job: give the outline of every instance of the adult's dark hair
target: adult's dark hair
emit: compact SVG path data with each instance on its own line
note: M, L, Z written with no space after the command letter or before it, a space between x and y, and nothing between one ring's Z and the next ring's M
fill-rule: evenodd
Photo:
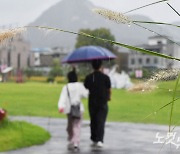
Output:
M92 62L92 66L94 70L99 70L102 65L102 60L93 60Z
M68 81L69 83L73 82L77 82L78 80L78 78L75 70L73 68L73 71L70 71L67 75Z

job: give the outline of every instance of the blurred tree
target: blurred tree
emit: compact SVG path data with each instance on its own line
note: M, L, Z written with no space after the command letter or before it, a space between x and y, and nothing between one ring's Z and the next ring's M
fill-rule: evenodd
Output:
M32 68L27 68L27 70L26 68L24 72L25 74L29 79L31 76L42 76L43 75L43 71L35 70Z
M108 49L113 52L115 51L115 48L113 44L102 41L97 39L89 38L84 36L78 35L77 40L75 47L78 48L82 46L93 45L100 46ZM109 29L104 28L100 28L98 29L93 30L87 29L82 29L78 32L82 33L81 32L89 34L94 36L99 37L110 40L115 41L115 39L114 35L112 35Z
M117 46L114 46L114 44L107 42L105 42L100 40L87 37L79 35L78 34L77 40L75 46L77 48L78 48L82 46L92 45L104 47L104 48L109 49L109 50L117 55ZM100 28L92 30L90 29L82 29L78 32L83 33L85 33L89 34L93 36L99 37L101 38L110 40L115 41L115 39L114 35L112 35L109 29L103 28ZM86 74L91 71L91 65L89 65L79 64L79 75L81 76L82 80ZM111 61L104 61L104 67L110 67L114 65L115 64L120 64L115 60Z
M53 64L50 72L49 73L48 81L52 81L52 83L57 76L61 76L63 74L62 71L61 66L60 68L60 63L59 59L54 59L53 62Z

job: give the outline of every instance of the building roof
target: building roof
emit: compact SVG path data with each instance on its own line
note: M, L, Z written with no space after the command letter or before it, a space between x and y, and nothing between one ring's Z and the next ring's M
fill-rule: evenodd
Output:
M169 39L169 36L163 35L159 36L161 35L153 35L155 36L151 36L147 39L151 39L162 38Z
M163 44L159 44L153 45L143 44L145 45L141 46L142 48L149 49L161 49L163 46Z

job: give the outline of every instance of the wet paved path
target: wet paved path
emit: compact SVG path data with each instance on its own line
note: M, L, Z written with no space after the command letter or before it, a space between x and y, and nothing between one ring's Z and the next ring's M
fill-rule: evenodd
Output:
M153 144L153 142L157 141L156 134L158 131L162 137L163 132L165 137L166 133L167 135L168 126L162 126L150 124L145 124L123 123L114 123L116 122L107 123L106 127L104 148L100 151L95 150L90 147L91 143L89 139L90 134L89 133L89 121L83 121L80 151L75 153L82 154L155 154L159 152L163 144ZM0 152L0 154L70 154L75 152L68 151L66 146L67 144L66 140L67 136L65 129L66 127L66 120L62 119L52 118L30 117L12 117L11 120L24 120L32 123L41 126L46 129L51 133L52 138L43 145L34 146L13 151L7 152ZM176 148L173 144L170 151L170 144L164 146L160 153L163 154L180 154L180 148L176 150ZM180 137L180 126L175 130Z

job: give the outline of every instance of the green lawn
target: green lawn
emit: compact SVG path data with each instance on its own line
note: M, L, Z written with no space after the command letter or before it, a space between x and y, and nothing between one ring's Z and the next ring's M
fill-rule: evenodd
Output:
M24 147L40 144L42 144L50 138L50 134L48 132L41 128L41 127L30 124L31 123L17 121L11 122L7 121L3 121L3 124L1 121L0 126L0 152L3 151L5 151L17 149Z
M168 90L174 88L175 82L172 81L168 82L159 82L159 88L152 92L148 93L147 92L135 93L129 92L125 90L120 90L112 89L112 99L109 103L109 110L108 121L122 121L144 123L151 123L168 124L169 122L170 106L169 106L157 113L145 119L146 116L172 100L172 91ZM10 115L17 115L38 116L55 117L59 117L64 118L65 116L58 113L57 104L59 97L60 92L63 85L61 84L36 83L25 83L21 84L11 83L2 83L0 86L0 106L5 107ZM173 115L174 123L178 122L180 114L180 101L178 100L175 104ZM86 106L85 118L88 119L87 100L84 100L85 108ZM177 98L178 96L179 90L177 93Z

